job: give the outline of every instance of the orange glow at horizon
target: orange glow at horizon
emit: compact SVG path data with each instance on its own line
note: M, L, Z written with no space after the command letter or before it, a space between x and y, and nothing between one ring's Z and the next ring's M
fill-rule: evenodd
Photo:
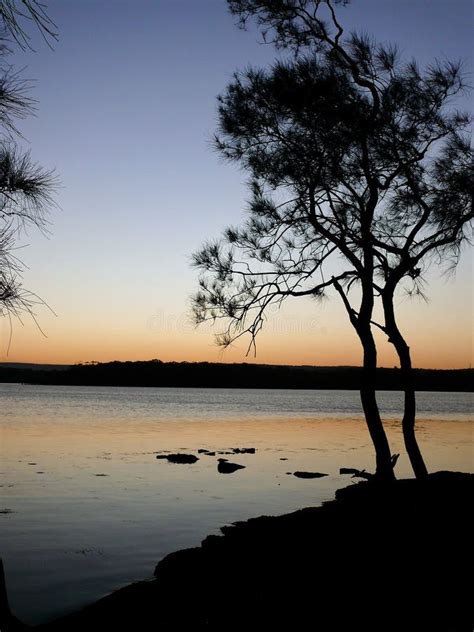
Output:
M209 327L196 330L190 327L180 331L138 331L127 328L94 328L44 327L49 337L44 337L32 324L14 328L10 350L7 356L9 330L5 325L2 331L0 361L46 364L72 364L76 363L159 359L163 361L200 361L234 363L244 362L266 364L337 366L362 364L362 352L358 339L350 326L343 322L333 321L331 325L318 324L312 327L308 325L300 330L277 322L267 328L257 341L257 353L255 358L252 351L246 355L249 340L242 341L225 351L215 346L213 334L218 331ZM433 331L426 329L409 333L408 339L411 345L413 366L425 368L468 368L472 363L472 336L460 336L454 328L445 331L433 345ZM384 338L381 332L376 332L379 366L398 366L398 360L391 345Z
M30 318L25 317L23 326L17 320L11 329L7 318L0 319L0 361L46 364L72 364L76 363L158 359L165 361L211 362L333 366L350 365L361 366L363 357L360 343L341 302L335 298L316 303L305 299L285 302L279 309L270 309L263 329L257 340L257 355L245 355L250 341L247 336L225 351L215 345L214 338L225 326L222 322L213 326L206 324L197 327L191 322L189 306L183 297L185 290L173 293L172 288L162 293L164 303L156 305L153 291L127 310L122 309L116 289L109 287L108 293L94 293L87 308L80 311L74 298L67 292L57 293L54 305L58 317L44 310L36 315L46 338ZM401 292L396 302L399 326L411 348L413 367L454 369L471 367L473 363L472 259L466 258L455 281L445 282L440 277L431 279L430 302L407 300ZM378 350L378 365L388 367L398 366L398 359L392 346L380 329L373 327ZM373 316L376 321L384 322L378 304Z

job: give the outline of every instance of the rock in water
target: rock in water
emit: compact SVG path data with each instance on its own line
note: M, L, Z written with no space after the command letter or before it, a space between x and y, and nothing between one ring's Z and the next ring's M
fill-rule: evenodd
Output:
M170 463L189 464L193 464L200 459L194 455L181 453L173 453L175 454L161 455L157 455L156 459L167 459Z
M328 476L328 474L316 472L295 471L297 472L292 473L295 477L307 479L319 478L323 477Z
M367 480L368 480L373 477L373 474L369 473L364 470L360 470L353 468L340 468L339 472L341 475L346 474L352 474L352 478L363 478Z
M226 473L224 474L232 473L240 469L244 469L245 466L238 464L234 463L230 463L227 459L219 458L218 460L218 464L217 468L219 473Z

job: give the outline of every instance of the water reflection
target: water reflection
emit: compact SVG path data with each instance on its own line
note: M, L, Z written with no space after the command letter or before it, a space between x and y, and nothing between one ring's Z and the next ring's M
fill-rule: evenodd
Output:
M365 427L357 413L357 394L330 392L334 409L345 409L346 414L309 413L309 406L329 407L329 395L310 392L270 392L272 396L260 393L259 414L249 414L257 393L250 391L177 393L178 389L39 389L35 387L14 388L10 385L0 389L5 416L1 431L2 476L1 501L2 549L14 611L31 623L76 608L128 582L151 575L156 562L172 550L196 544L223 524L257 515L282 513L322 502L351 480L338 474L340 466L372 470L374 465L371 444ZM457 412L450 412L452 393L444 400L435 393L435 403L424 404L430 414L418 423L421 443L430 469L472 470L472 431L466 415L470 399L456 398ZM217 471L217 455L197 454L198 448L214 452L243 447L256 447L256 454L238 454L231 458L246 468L224 476ZM386 425L393 452L402 452L396 471L401 476L411 475L409 465L403 454L400 422L388 419ZM156 459L156 452L193 452L200 457L194 465L177 465ZM305 470L329 473L328 477L312 480L298 479L286 473ZM281 406L277 412L268 414L276 406ZM392 397L387 406L396 406ZM281 412L293 408L292 414Z

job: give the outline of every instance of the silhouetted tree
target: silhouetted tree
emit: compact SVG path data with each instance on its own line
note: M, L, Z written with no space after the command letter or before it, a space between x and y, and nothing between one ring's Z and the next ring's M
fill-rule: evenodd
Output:
M463 133L469 121L467 115L445 109L450 98L464 88L459 65L435 63L422 73L414 62L402 64L394 47L377 45L368 38L355 35L345 38L331 2L300 0L229 0L229 8L243 23L253 16L264 29L265 38L294 53L289 61L277 61L270 70L248 70L237 75L219 100L220 133L215 144L225 158L239 162L252 178L249 217L243 228L228 228L222 240L207 244L194 258L195 264L205 272L194 300L195 320L227 318L230 325L217 339L224 346L248 332L254 345L269 305L291 296L323 297L331 287L338 293L363 347L363 379L361 399L368 427L375 447L378 477L393 478L393 463L376 402L375 377L377 354L371 326L378 325L388 336L399 356L405 382L404 439L416 476L425 476L426 469L414 435L415 405L409 350L397 326L393 300L397 286L407 279L414 284L410 291L419 291L421 275L430 255L448 252L456 258L468 223L472 218L472 181L471 150ZM385 322L375 324L373 314L376 295L382 297ZM329 23L320 19L323 8Z
M15 140L21 135L16 126L18 120L34 113L34 102L28 95L29 83L21 78L21 74L15 72L8 62L8 56L11 52L8 46L8 42L5 38L0 44L0 315L11 317L12 315L20 317L23 311L29 312L34 318L33 307L39 300L37 296L23 288L21 282L22 264L14 254L16 238L20 232L32 225L44 231L46 224L46 212L53 203L52 194L55 183L54 173L39 166L32 161L28 152L22 152ZM1 0L0 5L0 22L5 37L9 36L23 48L29 47L29 37L19 21L30 20L35 24L46 39L56 37L53 24L44 11L44 6L32 0L23 0L20 4L10 0Z

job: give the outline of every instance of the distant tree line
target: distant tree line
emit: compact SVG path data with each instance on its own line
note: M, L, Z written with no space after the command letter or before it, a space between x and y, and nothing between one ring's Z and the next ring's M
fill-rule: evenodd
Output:
M74 365L65 369L45 369L0 367L0 381L31 384L110 386L238 388L294 389L360 389L363 368L354 367L285 366L241 363L237 364L172 362L163 362L159 360L150 361L95 363ZM415 381L417 390L472 392L474 381L474 369L450 370L414 369ZM403 390L403 378L399 369L378 368L376 378L377 390Z

